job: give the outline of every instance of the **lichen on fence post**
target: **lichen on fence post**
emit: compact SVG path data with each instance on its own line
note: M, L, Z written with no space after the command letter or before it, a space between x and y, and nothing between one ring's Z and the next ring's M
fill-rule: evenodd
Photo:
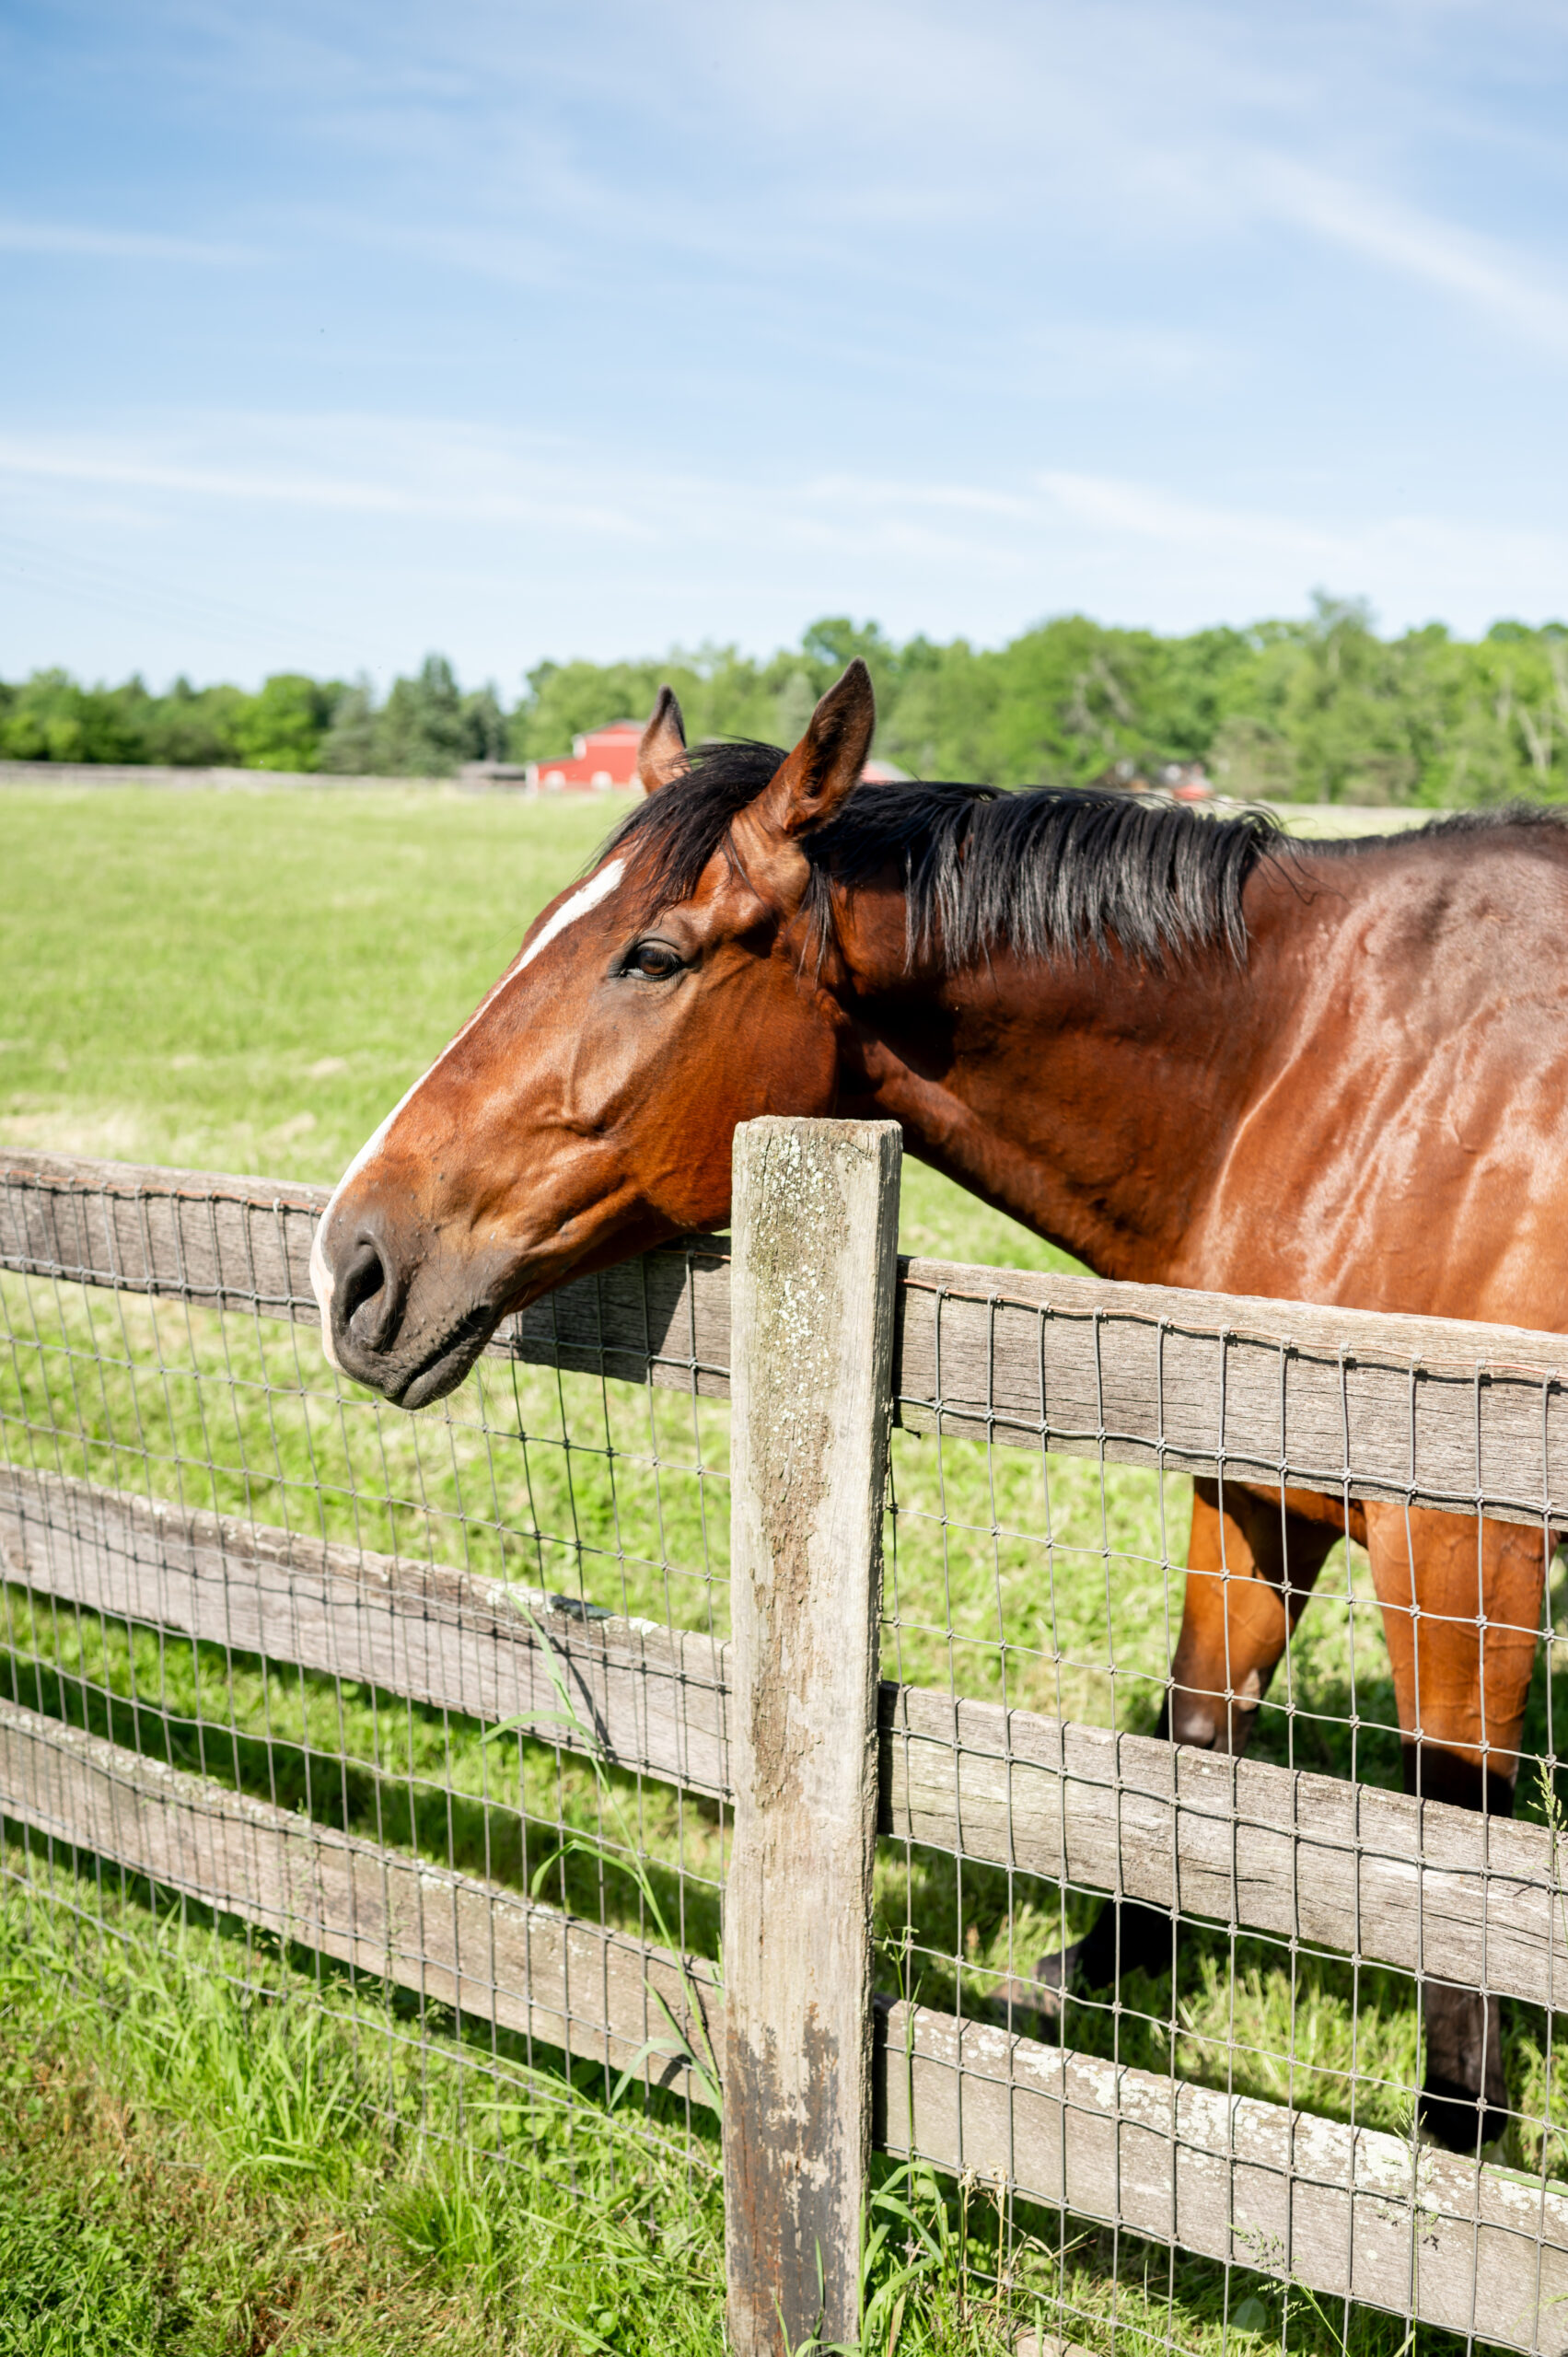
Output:
M858 2334L858 2240L871 2137L871 1898L877 1811L877 1714L881 1528L889 1422L900 1143L897 1124L765 1118L736 1133L733 1208L732 1643L734 1839L726 1892L725 2176L730 2346L738 2357L767 2357L812 2335L842 2343Z

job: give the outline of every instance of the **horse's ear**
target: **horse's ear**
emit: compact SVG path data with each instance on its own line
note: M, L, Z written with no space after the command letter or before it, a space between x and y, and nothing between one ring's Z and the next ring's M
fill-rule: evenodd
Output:
M639 743L637 772L645 792L651 795L683 772L686 765L687 747L680 707L671 689L667 684L660 688L655 708Z
M858 783L872 744L876 723L875 692L866 665L857 657L818 703L805 733L768 787L763 801L767 817L781 832L793 837L825 823L836 814Z

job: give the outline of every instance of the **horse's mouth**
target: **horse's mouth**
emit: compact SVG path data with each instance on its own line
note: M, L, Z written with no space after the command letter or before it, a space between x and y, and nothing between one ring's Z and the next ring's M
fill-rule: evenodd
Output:
M412 1412L436 1401L458 1387L477 1361L499 1322L499 1313L482 1304L470 1311L450 1329L411 1368L401 1370L377 1387L393 1405Z
M433 1285L404 1321L406 1330L380 1348L355 1336L353 1318L334 1332L333 1360L343 1373L377 1392L393 1405L412 1413L439 1400L461 1385L502 1322L561 1283L573 1265L567 1257L523 1272L515 1268L492 1268L489 1292L458 1315L436 1323L441 1309L451 1302L429 1297L437 1291Z

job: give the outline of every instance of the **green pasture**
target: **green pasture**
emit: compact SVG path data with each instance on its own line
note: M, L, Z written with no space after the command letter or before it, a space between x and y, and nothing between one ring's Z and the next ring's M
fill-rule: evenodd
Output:
M14 1883L0 1919L0 2076L16 2130L0 2131L0 2275L32 2286L0 2350L716 2349L722 2304L711 2126L632 2092L611 2114L603 2083L446 2024L434 2062L407 2038L407 2005L320 1974L236 1930L159 1917L150 1894L39 1861L29 1901ZM590 855L604 811L412 790L308 795L124 790L0 794L0 1144L329 1180L482 994L536 911ZM17 1279L0 1280L0 1431L9 1461L504 1577L686 1629L727 1631L727 1422L724 1404L492 1364L436 1411L410 1419L333 1381L310 1330ZM557 1747L255 1658L52 1608L0 1587L0 1693L354 1830L633 1927L656 1905L694 1951L716 1955L725 1832L720 1811L656 1785L601 1777ZM1104 1724L1151 1724L1179 1613L1190 1497L1185 1482L1081 1460L897 1435L889 1532L889 1674ZM975 2190L888 2176L882 2199L900 2225L874 2262L881 2349L1000 2351L1030 2315L1097 2350L1110 2331L1194 2349L1337 2349L1346 2327L1252 2280L1045 2218L1020 2218L1005 2298L974 2289L998 2265L997 2220ZM1193 1929L1172 1980L1129 1979L1119 2004L1076 2003L1065 2035L1076 2048L1394 2130L1408 2126L1420 2044L1410 1981ZM879 1873L885 1985L970 2009L1087 1920L1088 1897L927 1853L886 1855ZM1340 1550L1325 1571L1257 1737L1264 1757L1397 1782L1391 1682L1364 1562ZM1052 1249L915 1165L905 1166L905 1248L1011 1265L1051 1266ZM1549 2096L1544 2014L1508 2011L1516 2165L1568 2167ZM1346 2347L1396 2356L1401 2329L1365 2313ZM1544 1649L1526 1742L1548 1749Z

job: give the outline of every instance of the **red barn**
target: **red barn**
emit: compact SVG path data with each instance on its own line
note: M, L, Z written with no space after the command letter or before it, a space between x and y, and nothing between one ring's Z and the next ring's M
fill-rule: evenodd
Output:
M644 723L624 718L575 737L572 756L530 762L527 765L526 783L540 791L622 789L637 783L637 752Z
M625 718L575 737L572 755L528 762L524 781L531 788L545 792L598 790L630 787L637 784L636 756L644 724ZM866 783L902 780L908 773L889 763L875 760L867 762L862 775Z

